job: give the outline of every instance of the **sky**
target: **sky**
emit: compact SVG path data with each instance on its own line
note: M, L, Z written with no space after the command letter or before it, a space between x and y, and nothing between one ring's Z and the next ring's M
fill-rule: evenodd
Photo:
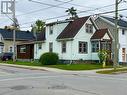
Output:
M63 15L67 15L67 13L65 12L68 8L75 7L73 8L77 9L77 13L84 11L81 13L77 15L80 17L97 14L99 13L111 11L115 10L115 0L31 0L33 1L25 0L16 0L16 17L20 26L21 30L29 30L31 29L31 25L35 23L35 21L39 19L44 21L48 23L49 22L51 22L59 20L63 20L69 18L69 16L65 16ZM8 15L2 14L0 14L0 28L4 28L4 26L7 26L12 24L13 23L11 19L12 18L12 14L6 14ZM119 5L119 9L127 9L127 2L123 2L126 0L123 0ZM127 10L119 12L120 15L123 15L123 19L127 20ZM104 14L104 16L114 16L114 13L109 13L111 14ZM11 1L9 0L0 0L0 2L3 1ZM59 16L63 16L65 17L57 18ZM31 2L34 1L36 2ZM55 19L50 19L53 18Z

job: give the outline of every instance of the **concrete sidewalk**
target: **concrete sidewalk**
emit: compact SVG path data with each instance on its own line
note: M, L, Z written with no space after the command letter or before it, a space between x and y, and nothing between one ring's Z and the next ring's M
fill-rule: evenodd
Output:
M106 69L102 69L90 70L85 70L75 71L67 70L63 70L55 68L44 67L32 66L30 66L18 65L12 64L0 63L1 66L6 66L20 68L34 70L38 70L47 71L61 73L78 73L76 74L81 73L81 74L85 73L92 74L96 74L96 71L103 70L110 70L111 68Z

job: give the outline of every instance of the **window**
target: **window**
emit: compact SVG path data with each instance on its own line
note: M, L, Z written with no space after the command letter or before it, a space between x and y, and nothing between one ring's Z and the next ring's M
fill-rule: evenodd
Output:
M122 29L122 35L125 35L125 31L126 30Z
M66 42L62 42L62 53L66 53Z
M13 48L11 46L9 50L11 52L13 52Z
M53 25L49 26L49 33L50 35L53 34Z
M40 42L38 45L38 49L42 49L42 44Z
M49 52L53 52L53 43L51 43L53 42L49 43Z
M79 42L79 53L87 53L87 50L88 46L87 42Z
M24 45L22 46L20 46L20 53L26 53L26 46Z
M93 25L91 24L86 24L86 32L89 33L93 33Z
M99 42L92 42L92 52L97 52L99 49Z
M1 52L3 52L4 47L2 45L1 48Z
M102 48L102 49L106 50L110 50L111 48L111 44L108 42L101 42Z

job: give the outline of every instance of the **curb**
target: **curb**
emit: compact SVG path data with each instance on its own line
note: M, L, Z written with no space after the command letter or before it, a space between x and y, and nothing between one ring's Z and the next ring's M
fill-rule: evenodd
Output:
M44 69L39 67L40 68L36 67L29 66L17 65L10 64L2 63L4 64L0 64L2 66L14 67L19 68L28 69L33 70L37 70L48 71Z
M11 64L1 63L0 65L3 66L13 67L26 69L35 70L47 71L58 72L69 72L71 71L63 70L55 68L41 67L33 66L29 66L19 65Z

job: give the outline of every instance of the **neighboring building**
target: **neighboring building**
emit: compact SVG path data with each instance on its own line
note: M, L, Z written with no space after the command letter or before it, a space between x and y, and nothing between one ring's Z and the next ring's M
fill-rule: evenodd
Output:
M28 61L34 60L34 57L36 57L38 53L39 54L43 51L39 51L42 49L42 43L44 42L45 38L45 30L40 33L38 33L36 34L37 33L34 34L35 38L33 41L28 41L22 42L17 44L17 60L21 60Z
M25 42L19 43L17 45L17 60L28 61L30 61L34 59L34 41L27 41L29 42Z
M0 29L0 53L5 52L13 52L13 31L11 30ZM34 40L34 38L33 33L32 33L28 31L17 31L16 34L16 43L21 43L19 42Z
M127 21L125 21L121 19L119 19L118 22L118 35L119 39L118 37L119 41L119 62L127 62ZM102 16L99 16L95 21L98 27L101 28L108 28L113 38L114 38L115 34L115 20L116 19ZM113 46L114 48L114 44L112 44ZM113 47L112 50L113 52Z
M41 40L41 43L35 43L34 48L34 59L39 59L42 54L46 52L54 52L58 54L60 59L61 60L65 61L69 61L84 60L99 60L97 53L99 49L106 49L111 50L112 37L111 36L108 29L98 29L92 18L92 17L87 16L89 17L85 17L74 19L75 20L70 20L59 22L50 23L46 25L45 35L45 39Z

